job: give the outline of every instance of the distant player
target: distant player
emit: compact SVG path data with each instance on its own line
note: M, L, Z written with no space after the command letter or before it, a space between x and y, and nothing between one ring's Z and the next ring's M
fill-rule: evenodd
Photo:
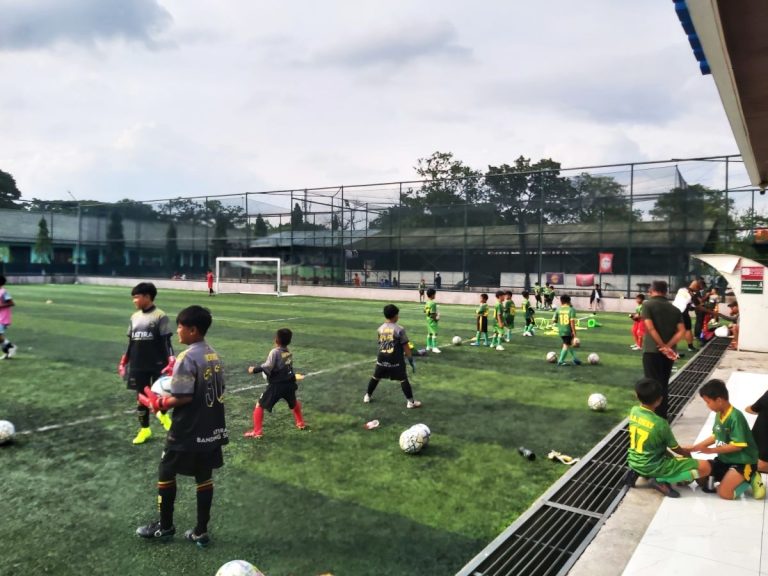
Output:
M426 288L426 282L424 278L421 278L421 279L418 286L419 300L420 303L424 303Z
M712 478L718 483L717 492L720 497L727 500L736 499L747 490L751 488L754 499L764 499L765 489L758 468L758 450L751 431L744 415L730 404L728 390L724 382L718 379L711 379L700 388L699 393L708 408L715 413L713 435L689 447L690 451L705 454L717 454L716 458L710 462Z
M17 347L8 339L7 332L12 322L12 308L15 304L11 296L4 287L7 281L5 276L0 275L0 360L12 358L17 353Z
M643 344L643 338L645 334L645 323L643 322L642 311L645 299L645 295L641 293L635 297L636 305L635 312L628 315L633 320L632 330L632 334L634 342L630 347L633 350L637 351L642 350Z
M209 293L209 297L214 295L213 285L214 281L214 275L211 269L208 269L206 275L206 280Z
M574 365L581 365L581 361L578 359L572 346L573 340L576 336L575 319L576 315L575 311L571 305L571 299L569 295L565 294L560 297L561 306L554 311L552 322L557 325L559 334L563 343L558 361L558 366L568 365L565 361L566 355L570 354Z
M296 427L303 431L306 427L303 417L300 403L296 397L296 392L298 388L296 376L293 369L293 360L292 353L288 348L292 340L292 331L287 328L282 328L276 331L274 342L275 346L270 352L265 362L261 365L248 367L248 374L257 374L262 372L267 375L268 386L259 399L253 411L253 429L245 433L244 437L258 438L262 437L263 418L265 409L271 413L273 408L281 399L286 401L293 413Z
M534 336L535 332L535 310L531 305L529 300L530 294L528 291L523 291L522 294L523 299L522 306L524 312L525 326L523 333L523 336Z
M554 306L554 301L556 292L554 286L554 285L547 283L543 289L544 303L544 310L552 310Z
M641 405L631 408L629 416L629 437L630 443L627 456L627 463L630 469L638 475L651 479L651 486L666 496L676 498L680 495L672 486L679 482L688 482L708 476L711 470L708 460L697 460L690 457L690 451L679 445L667 421L656 414L655 409L661 403L663 396L661 385L657 381L647 378L643 378L635 383L635 392ZM669 454L668 449L683 456L675 457Z
M493 309L493 334L490 346L495 348L498 351L504 351L504 349L501 342L504 334L504 309L503 311L505 294L503 290L498 290L495 292L496 302Z
M441 353L441 350L437 346L438 324L440 316L435 298L436 292L435 288L429 288L426 293L427 301L424 307L424 312L426 317L427 331L427 337L426 350L435 353Z
M399 381L404 395L407 401L406 408L410 409L421 407L421 402L414 399L412 388L407 376L405 363L407 358L412 364L412 352L405 329L398 324L399 316L399 308L393 304L389 304L384 307L383 311L386 321L377 329L378 341L378 352L374 373L369 381L366 393L363 398L364 403L372 402L372 396L381 379L387 379ZM434 297L434 289L428 289L427 294L432 291Z
M516 307L513 298L513 294L511 290L505 291L504 308L505 341L510 342L511 335L514 328L515 321Z
M156 412L172 409L172 423L161 458L158 474L158 506L161 519L136 529L137 536L147 539L167 539L176 534L173 519L176 494L176 476L180 474L195 477L197 514L195 528L185 531L184 538L203 547L209 543L208 526L214 493L213 470L223 466L222 446L228 444L228 433L225 421L224 398L225 387L223 367L218 354L204 339L213 320L208 310L199 306L190 306L179 313L176 319L179 342L189 347L179 354L171 382L171 396L155 396L148 387L138 396L143 405Z
M487 302L488 300L488 294L484 293L480 293L480 303L476 309L476 332L475 341L470 344L472 346L486 346L489 344L488 339L488 323L489 307Z
M542 308L542 296L543 290L539 282L536 282L534 285L533 292L536 304L535 307L537 310Z
M127 388L134 391L138 394L164 374L171 375L176 360L174 356L171 341L172 333L167 315L160 309L155 306L154 301L157 295L157 290L153 283L142 282L136 285L131 292L133 302L138 311L131 316L127 335L129 339L128 348L120 360L117 373L123 378L127 378ZM139 401L137 395L137 410L140 428L132 444L143 444L153 435L149 425L149 409ZM171 425L171 419L163 410L156 413L158 419L167 431Z

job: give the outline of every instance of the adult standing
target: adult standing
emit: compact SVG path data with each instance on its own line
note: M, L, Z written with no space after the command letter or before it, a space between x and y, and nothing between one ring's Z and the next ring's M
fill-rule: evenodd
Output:
M654 280L649 291L650 298L645 300L642 311L642 316L646 331L643 343L643 362L644 376L656 380L661 384L663 393L662 401L656 410L657 415L667 419L669 405L668 396L669 381L674 361L678 358L675 348L677 343L684 337L685 331L680 310L667 299L668 287L667 282L662 280Z
M594 316L601 305L602 297L602 290L599 283L596 283L590 295L590 307Z
M441 289L442 282L442 278L439 272L435 274L434 282L434 286L437 290Z
M206 275L206 280L209 293L209 297L214 295L213 285L214 279L214 275L211 269L208 269Z

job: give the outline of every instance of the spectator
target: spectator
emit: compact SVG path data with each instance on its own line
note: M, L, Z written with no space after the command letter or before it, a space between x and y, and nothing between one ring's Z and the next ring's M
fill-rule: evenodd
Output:
M602 290L599 284L596 283L591 293L590 298L590 308L594 315L601 306L602 296Z
M353 279L353 283L355 287L360 287L361 285L361 280L359 274L356 272L354 275Z
M734 350L738 350L739 328L739 306L737 301L733 300L732 302L728 304L730 315L733 320L733 324L731 325L729 330L733 338L732 342L730 343L728 348Z
M435 275L434 281L434 285L435 289L441 289L442 282L442 278L439 272Z

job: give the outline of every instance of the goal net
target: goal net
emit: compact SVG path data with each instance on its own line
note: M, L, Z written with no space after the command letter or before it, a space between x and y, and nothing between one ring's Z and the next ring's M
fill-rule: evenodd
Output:
M280 258L250 257L217 257L215 271L216 293L221 293L222 284L228 287L224 292L240 292L236 285L241 283L256 284L262 284L273 287L268 292L281 296L282 271L282 263Z

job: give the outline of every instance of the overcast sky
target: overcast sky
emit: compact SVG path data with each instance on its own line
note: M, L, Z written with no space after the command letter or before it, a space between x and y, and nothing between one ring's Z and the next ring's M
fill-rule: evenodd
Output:
M437 150L449 151L475 169L511 162L521 154L534 160L548 156L568 166L738 153L711 75L702 76L669 0L407 1L133 0L0 0L0 169L13 174L25 198L68 199L67 190L79 199L147 199L413 179L416 160ZM747 184L747 178L737 169L732 186Z

